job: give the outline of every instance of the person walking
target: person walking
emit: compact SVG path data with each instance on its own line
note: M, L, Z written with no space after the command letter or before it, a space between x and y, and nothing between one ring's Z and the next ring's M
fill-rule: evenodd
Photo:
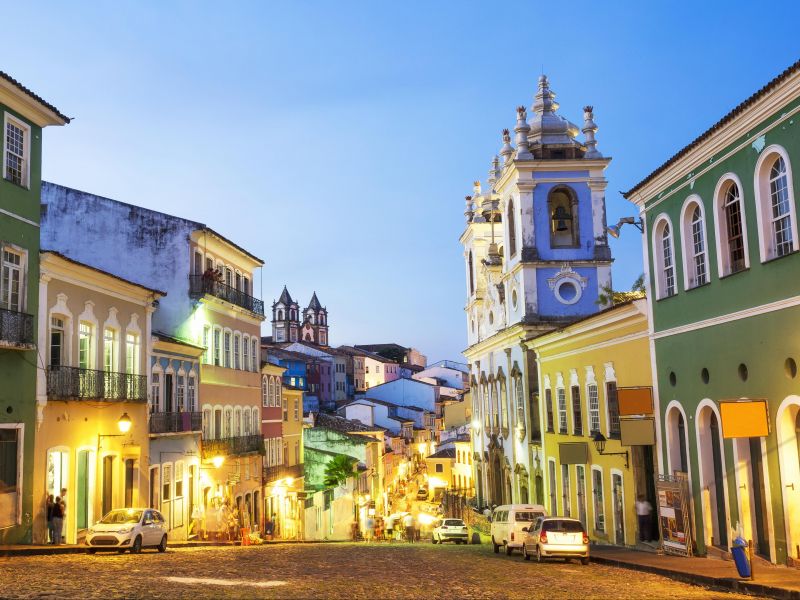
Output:
M273 538L274 530L274 522L271 515L267 515L266 521L265 522L264 529L265 539L270 542Z
M53 514L54 502L54 498L53 494L48 494L46 502L46 514L48 537L48 543L53 545L54 541Z
M403 524L405 531L405 537L407 542L413 543L415 535L414 532L414 517L409 513L403 517Z
M63 528L66 523L67 517L67 488L62 488L60 498L61 498L62 512L62 530L60 533L60 539L66 539L66 533Z
M644 495L639 494L635 506L637 516L640 542L649 542L652 538L652 521L651 516L653 508L649 501L647 501Z
M366 520L365 533L365 541L368 543L373 541L373 534L375 526L375 520L372 516L368 516Z
M61 545L61 540L63 527L64 505L62 502L60 497L56 497L53 504L52 520L53 534L53 545Z

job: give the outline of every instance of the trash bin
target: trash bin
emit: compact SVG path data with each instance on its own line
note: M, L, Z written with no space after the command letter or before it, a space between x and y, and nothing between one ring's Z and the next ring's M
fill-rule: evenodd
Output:
M751 575L751 569L750 558L747 551L749 543L740 536L735 539L732 546L731 551L739 576L743 578L749 578Z

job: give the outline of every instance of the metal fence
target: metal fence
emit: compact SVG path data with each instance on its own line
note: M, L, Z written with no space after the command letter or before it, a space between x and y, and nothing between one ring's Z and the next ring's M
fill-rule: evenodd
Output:
M147 402L146 376L115 372L110 372L80 368L59 366L49 368L47 374L47 394L50 399L90 399Z
M197 297L208 294L250 311L259 315L264 315L264 305L263 301L253 297L246 293L206 275L190 275L190 296Z
M0 341L16 345L31 345L34 343L33 326L33 315L25 313L4 309L0 309Z
M202 412L154 412L150 416L149 432L155 434L165 433L196 432L202 431Z
M202 453L204 459L216 456L223 456L263 452L264 448L262 434L217 439L203 440Z

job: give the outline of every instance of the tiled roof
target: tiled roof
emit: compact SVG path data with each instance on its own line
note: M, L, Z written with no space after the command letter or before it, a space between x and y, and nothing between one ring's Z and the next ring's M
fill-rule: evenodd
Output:
M315 413L314 426L325 428L344 433L372 432L385 430L378 426L369 426L359 421L347 419L339 416L322 413Z
M710 137L719 130L726 126L734 119L776 88L786 79L800 69L800 59L756 92L738 105L703 133L657 168L629 190L623 193L624 198L628 198L641 188L667 169L677 161Z
M21 91L42 105L55 113L56 115L67 123L70 123L70 118L61 113L56 107L49 103L29 89L23 85L18 81L2 71L0 71L0 78L1 78L15 86Z
M452 447L448 447L440 450L431 455L430 455L425 458L432 459L454 459L456 456L456 450Z
M160 340L170 343L181 345L195 349L201 350L205 350L205 347L185 341L175 337L162 332L157 331L153 331L153 335Z

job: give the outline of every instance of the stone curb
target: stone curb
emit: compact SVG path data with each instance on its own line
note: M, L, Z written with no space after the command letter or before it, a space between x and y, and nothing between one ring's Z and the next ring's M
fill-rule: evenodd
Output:
M674 570L666 568L640 564L596 555L591 555L592 562L643 572L655 574L686 583L764 597L774 598L780 600L800 600L800 591L792 590L771 585L760 584L753 581L714 577Z

